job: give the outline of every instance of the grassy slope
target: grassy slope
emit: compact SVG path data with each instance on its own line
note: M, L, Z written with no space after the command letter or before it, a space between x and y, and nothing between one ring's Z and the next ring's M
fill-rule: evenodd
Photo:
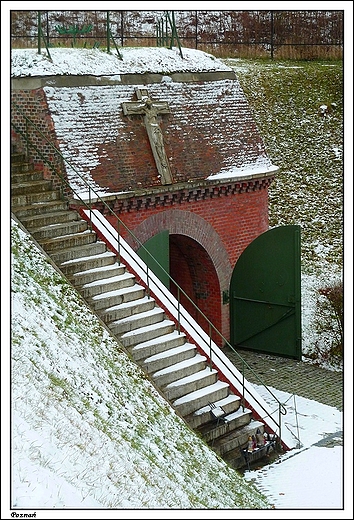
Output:
M301 225L302 302L303 356L315 363L333 369L342 369L342 358L335 354L340 337L337 320L325 298L317 292L322 287L338 284L343 277L343 195L344 185L343 162L343 61L309 62L250 60L229 59L225 62L234 68L247 98L272 162L280 168L275 180L269 188L269 211L270 227L291 224ZM325 105L329 108L325 116L321 115L321 105Z
M18 508L71 507L68 491L74 496L82 497L83 504L92 499L104 508L198 508L265 509L270 507L259 492L215 455L198 436L193 433L160 396L141 371L110 336L67 281L50 265L22 231L14 224L12 230L12 411L13 418L12 439L12 484L13 506Z
M342 268L343 240L343 163L342 159L343 143L343 62L275 62L236 60L224 60L235 68L237 76L249 102L272 162L281 168L269 190L270 204L270 227L295 223L302 227L302 265L305 272L319 274L330 266L335 272ZM327 105L330 109L325 117L320 115L320 105ZM336 106L331 108L332 102Z

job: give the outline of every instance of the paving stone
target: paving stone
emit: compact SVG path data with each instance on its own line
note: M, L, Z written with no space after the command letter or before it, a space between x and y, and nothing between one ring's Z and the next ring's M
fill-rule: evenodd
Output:
M242 368L244 369L245 377L252 384L261 384L259 377L265 385L293 394L331 406L343 412L343 392L344 386L343 373L325 369L306 362L242 349L237 351L246 363L243 365L236 354L229 348L226 347L223 351L235 365L238 370L242 372Z

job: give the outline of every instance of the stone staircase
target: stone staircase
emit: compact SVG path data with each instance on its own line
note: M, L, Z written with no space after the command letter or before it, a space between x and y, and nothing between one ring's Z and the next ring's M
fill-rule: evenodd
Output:
M52 188L52 181L44 180L41 172L35 172L22 154L12 154L11 167L11 192L12 212L86 301L92 310L106 325L135 361L149 377L164 397L193 430L203 437L213 450L227 461L233 468L240 468L246 465L243 449L247 446L249 436L255 435L257 430L264 433L264 424L252 418L252 411L242 406L240 397L232 393L229 384L220 380L217 370L210 368L206 357L198 352L197 346L187 340L186 334L178 332L176 325L156 303L153 297L147 295L144 287L138 284L134 275L129 272L129 267L118 262L116 257L88 226L76 211L69 209L68 203L61 199L60 191ZM265 451L259 449L259 457L252 455L255 460L264 457ZM222 409L221 418L215 413Z

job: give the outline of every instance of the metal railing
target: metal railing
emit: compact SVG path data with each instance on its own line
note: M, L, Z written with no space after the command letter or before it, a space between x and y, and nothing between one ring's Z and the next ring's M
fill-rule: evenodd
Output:
M121 61L123 58L119 50L112 33L110 26L110 22L109 11L107 11L106 16L106 27L107 37L106 35L107 43L107 53L110 53L110 40L112 39L114 45L118 56Z
M232 374L242 388L242 399L243 407L246 400L245 395L245 373L248 369L260 385L265 389L275 402L278 409L278 422L254 395L251 396L265 414L263 418L268 416L276 426L279 432L274 431L282 443L281 416L286 415L287 411L285 407L251 367L247 363L222 334L212 323L187 294L161 265L105 201L89 184L76 169L62 154L54 145L24 113L17 104L13 103L13 109L25 119L25 134L14 122L10 122L14 130L24 139L28 151L31 146L49 167L52 172L60 178L62 185L61 190L64 198L65 188L76 196L76 200L89 210L89 222L92 227L93 198L101 203L107 212L117 220L117 231L118 243L118 258L119 264L121 252L119 248L124 246L123 242L119 239L122 227L127 233L154 261L177 289L177 298L173 297L170 291L166 289L166 296L176 311L178 332L187 327L182 322L189 324L195 331L202 343L206 343L205 338L200 332L200 327L195 326L196 322L188 313L182 313L181 296L182 294L208 325L208 334L204 331L208 338L209 359L211 365L216 362L212 360L218 359L217 366L223 365L226 373L230 371L230 366L226 364L213 345L212 335L217 337L234 353L242 364L241 380L236 371ZM51 149L60 159L63 165L65 164L71 168L87 188L89 194L88 201L83 199L71 185L63 173L55 168L52 161L48 160L35 144L31 141L28 135L29 125L35 129L46 142ZM148 295L150 295L150 282L156 277L149 267L144 263L146 270L146 287ZM298 437L287 427L293 437L298 441ZM110 226L107 220L107 230L111 235Z

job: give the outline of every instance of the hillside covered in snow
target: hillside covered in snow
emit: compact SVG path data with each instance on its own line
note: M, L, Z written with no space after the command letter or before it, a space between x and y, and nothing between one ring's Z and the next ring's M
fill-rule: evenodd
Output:
M73 288L52 266L21 229L13 222L12 231L12 419L12 461L11 505L17 509L66 508L181 509L249 509L270 508L269 504L256 489L216 455L176 414L89 309Z

